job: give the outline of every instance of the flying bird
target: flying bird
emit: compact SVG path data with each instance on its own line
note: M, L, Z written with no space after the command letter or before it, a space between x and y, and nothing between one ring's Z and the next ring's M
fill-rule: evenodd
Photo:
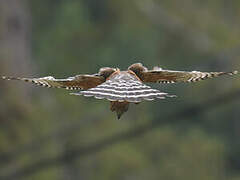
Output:
M167 97L177 97L174 95L170 95L167 93L154 89L144 83L166 83L189 82L194 82L224 75L234 75L238 73L237 71L229 72L207 72L193 71L189 72L185 71L180 71L164 70L159 67L155 67L151 70L149 70L140 63L135 63L128 67L127 71L120 71L120 69L116 68L105 67L100 69L98 73L89 75L87 74L78 75L64 79L55 79L54 77L50 76L39 78L27 78L11 77L3 76L2 79L9 80L18 80L33 83L40 86L51 88L64 88L70 90L82 90L78 92L70 93L73 95L82 95L88 97L92 96L98 99L106 99L110 101L110 110L114 112L115 111L119 120L124 112L128 111L129 105L131 103L137 104L145 100L150 101L156 99L164 99Z

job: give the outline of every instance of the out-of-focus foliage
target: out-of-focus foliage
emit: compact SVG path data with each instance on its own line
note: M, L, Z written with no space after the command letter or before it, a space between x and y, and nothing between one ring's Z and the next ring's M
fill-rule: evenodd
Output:
M1 36L5 36L5 42L9 42L13 39L7 35L11 14L2 12L0 18L0 74L19 73L13 75L38 77L48 75L52 75L56 77L65 77L81 73L96 73L100 67L109 66L125 69L134 62L141 62L150 68L157 65L167 69L180 70L225 71L240 69L240 2L236 0L226 1L222 0L200 1L137 0L133 1L91 0L68 0L11 1L18 11L29 12L23 15L17 14L16 20L20 25L13 34L19 31L26 31L27 38L22 38L28 48L21 51L31 56L31 60L18 59L7 55L17 53L18 48L12 48L1 41ZM139 105L132 105L121 121L116 121L115 115L109 111L109 102L89 98L70 96L65 90L37 88L30 85L17 82L1 82L0 95L0 176L13 173L18 169L38 161L58 156L80 146L86 145L154 120L160 121L168 115L178 110L204 101L214 96L218 96L240 88L239 77L234 78L224 77L193 84L152 85L157 88L172 94L177 94L178 98L162 101L144 102ZM97 153L60 164L56 163L49 167L38 170L23 179L120 179L150 179L189 180L196 179L219 180L224 179L235 180L240 179L239 134L240 129L239 118L239 101L235 101L190 119L164 125L145 135L104 149ZM7 0L0 1L0 7L12 7ZM24 62L24 68L18 67Z

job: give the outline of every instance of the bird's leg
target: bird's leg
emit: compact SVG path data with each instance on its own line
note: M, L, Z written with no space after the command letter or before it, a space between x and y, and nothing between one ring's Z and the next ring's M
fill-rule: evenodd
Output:
M123 102L115 101L111 101L110 103L110 107L111 111L114 111L112 112L116 111L117 117L119 120L120 118L121 117L123 113L128 111L129 104L130 103L125 101Z

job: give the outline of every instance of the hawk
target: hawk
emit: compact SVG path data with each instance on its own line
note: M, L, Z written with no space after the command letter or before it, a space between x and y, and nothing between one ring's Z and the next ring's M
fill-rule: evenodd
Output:
M167 97L177 97L174 95L170 95L167 93L154 89L144 83L166 83L189 82L194 82L224 75L233 75L238 73L237 71L229 72L207 72L193 71L189 72L185 71L180 71L164 70L159 67L155 67L151 70L149 70L140 63L135 63L128 67L127 71L120 71L120 69L116 68L105 67L100 69L98 73L90 75L84 74L71 77L64 79L55 79L54 77L50 76L39 78L27 78L11 77L3 76L2 78L6 80L19 80L36 84L45 87L52 88L64 88L70 90L82 90L78 92L70 93L73 95L82 95L88 97L92 96L98 99L106 99L110 101L110 107L111 111L116 112L118 120L124 112L128 111L129 105L131 103L137 104L145 100L150 101L157 99L163 99Z

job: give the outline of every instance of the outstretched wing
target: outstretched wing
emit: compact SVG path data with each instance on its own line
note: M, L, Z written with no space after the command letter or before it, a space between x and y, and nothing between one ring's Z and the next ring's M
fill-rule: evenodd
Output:
M207 79L210 78L217 77L223 75L233 75L238 73L237 71L229 72L206 72L194 71L190 72L184 71L179 71L163 70L160 68L155 68L155 69L148 71L146 71L142 72L141 77L142 81L144 82L163 83L167 83L186 82L194 82Z
M2 79L9 80L17 80L34 83L34 84L45 87L52 88L63 88L71 90L86 89L92 88L104 82L105 80L103 77L98 75L99 74L96 74L92 75L78 75L64 79L55 79L55 78L51 76L39 78L27 78L11 77L3 76Z

